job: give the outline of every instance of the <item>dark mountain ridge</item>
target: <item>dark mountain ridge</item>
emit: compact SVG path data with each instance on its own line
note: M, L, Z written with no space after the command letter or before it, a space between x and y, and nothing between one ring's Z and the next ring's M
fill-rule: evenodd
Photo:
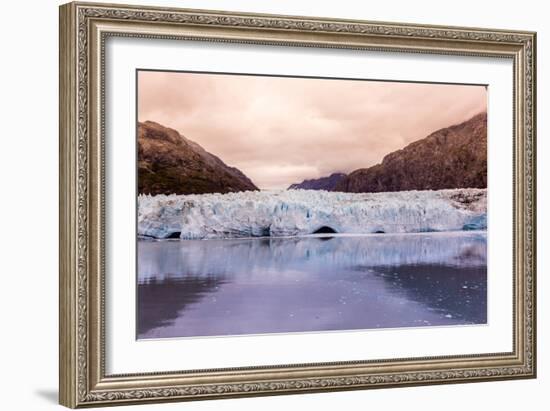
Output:
M333 191L354 192L379 192L413 190L434 190L456 188L487 188L487 113L481 113L462 123L441 129L420 140L416 141L401 149L386 155L381 163L368 168L359 169L352 172L336 184Z
M138 123L138 193L143 194L188 194L225 193L243 191L258 190L251 180L235 167L228 166L218 157L208 152L198 144L186 138L175 130L151 121Z

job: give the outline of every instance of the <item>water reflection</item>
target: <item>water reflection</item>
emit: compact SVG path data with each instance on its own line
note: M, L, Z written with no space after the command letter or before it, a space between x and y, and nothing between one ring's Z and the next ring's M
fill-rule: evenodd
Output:
M222 278L207 277L205 278L190 276L178 279L174 278L167 278L159 281L152 279L144 283L138 283L138 291L139 301L138 308L139 328L140 334L145 334L156 327L170 325L178 316L178 312L185 309L190 305L198 302L209 293L215 291L224 282Z
M386 280L392 289L403 294L408 300L418 302L426 306L429 311L441 313L445 318L453 318L462 320L466 323L487 323L486 292L487 294L486 267L470 267L466 269L462 267L438 265L404 265L397 268L391 267L380 267L375 272ZM416 322L425 322L421 318Z
M431 233L408 235L388 235L275 238L230 240L138 241L138 338L151 338L224 335L380 328L431 325L477 324L486 322L486 232L459 232L455 233Z

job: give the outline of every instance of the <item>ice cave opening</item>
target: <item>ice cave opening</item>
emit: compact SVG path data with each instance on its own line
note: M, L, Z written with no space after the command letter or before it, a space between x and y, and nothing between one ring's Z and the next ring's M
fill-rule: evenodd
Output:
M334 234L338 232L332 228L328 226L322 226L313 233L314 234Z
M166 238L171 239L180 239L181 235L181 232L173 232L169 234Z

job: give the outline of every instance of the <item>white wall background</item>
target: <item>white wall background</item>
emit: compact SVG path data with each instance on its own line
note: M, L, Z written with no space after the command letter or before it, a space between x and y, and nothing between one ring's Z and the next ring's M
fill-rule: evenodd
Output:
M1 309L0 372L1 408L7 410L39 410L62 409L57 404L57 325L57 273L58 257L57 209L58 177L57 130L58 0L32 0L23 2L5 2L2 6L0 84L0 187L2 195L0 214L1 269L0 298ZM533 410L547 409L550 361L548 316L550 311L550 256L544 252L550 238L544 229L550 224L550 190L543 187L550 176L550 162L545 161L545 153L550 153L550 145L546 137L549 133L550 87L545 73L550 72L550 29L545 2L526 0L521 2L464 0L457 2L395 0L382 2L360 2L352 0L327 1L227 0L223 2L213 0L131 1L138 4L334 17L403 22L534 30L538 32L538 127L539 187L538 200L539 259L538 263L539 315L539 378L534 380L469 384L227 400L180 404L146 405L124 408L140 410L157 409L189 410L324 409L395 409L399 407L427 410L491 409L508 410L521 408Z

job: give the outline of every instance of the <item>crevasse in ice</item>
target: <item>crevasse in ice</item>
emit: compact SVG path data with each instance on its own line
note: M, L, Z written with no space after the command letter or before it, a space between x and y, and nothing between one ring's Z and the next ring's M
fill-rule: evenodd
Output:
M371 233L403 233L487 229L486 189L448 189L450 190L373 193L347 193L307 190L256 191L222 194L138 196L138 235L162 239L167 238L198 239L253 237L269 236L274 237L302 235L326 232L362 234Z

